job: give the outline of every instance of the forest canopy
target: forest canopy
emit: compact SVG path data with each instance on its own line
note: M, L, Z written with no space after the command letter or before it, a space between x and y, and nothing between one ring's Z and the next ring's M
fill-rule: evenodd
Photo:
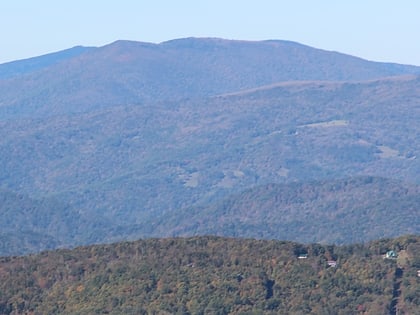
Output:
M207 237L155 239L143 240L106 245L100 245L44 252L39 254L19 257L5 257L0 259L0 314L243 314L387 314L398 308L400 314L413 314L420 306L420 278L416 275L420 267L420 236L406 236L394 239L384 239L363 244L341 246L262 240ZM395 252L396 257L385 258L389 251Z

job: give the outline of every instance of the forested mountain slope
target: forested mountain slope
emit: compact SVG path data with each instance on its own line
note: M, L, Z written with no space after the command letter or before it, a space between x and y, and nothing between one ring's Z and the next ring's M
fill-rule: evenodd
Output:
M146 223L144 229L153 235L221 235L225 236L291 240L308 243L313 242L344 244L363 242L384 237L393 237L405 234L420 234L420 186L404 185L402 182L370 177L359 177L347 179L285 184L271 184L255 187L204 207L193 207L169 214L159 220L152 220Z
M420 239L417 235L376 241L364 245L333 246L316 244L304 245L290 242L274 241L264 241L207 237L180 239L154 239L118 244L83 247L72 250L61 250L22 257L0 258L0 314L178 314L373 314L393 314L397 309L399 314L416 314L420 306L420 278L416 275L420 265ZM392 250L397 254L399 258L385 259L383 255Z
M325 241L338 243L418 232L415 219L419 208L417 187L420 183L420 124L420 80L418 67L372 62L287 41L267 41L257 42L188 38L157 44L120 41L98 48L78 47L46 56L0 65L0 187L4 202L0 206L1 224L0 247L3 254L23 253L58 246L68 246L153 236L202 233L273 238L294 235L301 241ZM318 221L319 232L306 239L301 231L310 231L296 201L291 204L293 216L287 228L280 220L286 213L283 205L270 199L282 193L277 188L293 191L293 183L322 182L325 189L337 180L350 181L353 195L338 191L334 206L323 194L318 201L310 200L312 195L296 191L309 217L331 211L335 214ZM366 198L377 186L351 180L361 176L389 179L384 181L384 197L368 203ZM263 212L258 208L264 205L261 199L244 198L248 203L234 201L235 209L223 203L257 191L268 186L270 206ZM212 213L222 216L230 225L218 230L212 226L197 226L185 220L203 215L214 225L218 220ZM335 230L348 231L347 221L357 223L351 233L321 233L332 223ZM397 227L390 233L384 222L392 212L405 213L400 217L392 216ZM363 235L357 232L374 221L382 222ZM252 225L240 223L253 216L245 209L252 209L258 217ZM274 223L266 232L259 229L272 218ZM392 181L398 181L402 191L396 189ZM343 196L355 204L340 200ZM351 221L357 215L365 219ZM366 195L359 192L361 187L367 191ZM176 228L171 222L181 223Z
M0 80L8 79L39 71L41 69L50 67L56 64L72 58L74 58L87 51L94 49L90 47L77 46L72 48L36 57L4 63L0 65Z
M420 67L368 61L348 55L326 51L287 41L236 41L208 38L187 38L156 44L138 42L120 41L98 48L89 48L82 52L82 48L72 48L74 56L69 58L70 53L61 52L51 56L0 65L0 119L56 115L66 113L85 112L117 105L140 104L164 100L177 100L183 98L206 97L276 83L281 81L310 80L349 81L375 79L390 76L420 73ZM63 56L61 62L49 62L59 57ZM29 71L28 68L39 68L39 71ZM8 79L9 74L15 74L20 72L20 76L15 75Z
M364 82L348 83L316 82L284 83L242 92L202 99L119 106L88 113L0 122L3 135L0 142L1 185L9 190L37 200L54 198L69 212L68 222L89 222L91 228L69 233L78 237L78 241L66 239L72 244L80 244L146 236L159 230L150 231L150 226L166 226L165 218L181 222L176 213L185 218L185 208L211 207L225 197L253 187L273 183L286 184L296 181L333 180L361 176L372 176L399 180L402 187L419 184L420 165L419 106L420 81L417 76ZM419 212L418 197L402 202L397 194L390 195L386 204L373 207L378 214L383 207L385 213L400 212L402 207L413 209L412 216ZM274 236L271 232L266 234L245 229L240 236ZM329 243L346 241L340 236L328 238ZM2 223L13 231L13 220ZM320 211L326 211L321 200L317 205ZM300 225L302 214L295 219L295 225ZM369 238L385 236L382 231ZM16 206L16 211L22 211L23 207ZM410 216L402 216L401 220L407 220ZM49 231L38 232L51 235ZM318 237L312 241L325 240ZM79 220L80 215L87 219Z

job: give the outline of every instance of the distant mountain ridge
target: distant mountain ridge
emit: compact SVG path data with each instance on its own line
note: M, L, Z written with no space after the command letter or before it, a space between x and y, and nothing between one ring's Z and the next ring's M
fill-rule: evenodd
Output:
M155 44L126 41L120 41L98 48L79 48L70 50L75 56L67 56L59 63L52 63L26 75L13 77L9 80L0 80L0 118L27 116L57 115L74 112L85 112L118 104L141 104L146 102L210 96L252 88L284 81L298 80L349 81L373 79L390 76L420 73L420 67L366 61L362 59L334 52L330 52L287 41L237 41L209 38L187 38ZM4 74L1 67L15 67L5 71L13 73L30 61L26 60L0 66L0 79ZM42 63L46 56L32 59L32 63ZM56 56L62 56L65 52L60 52Z
M75 47L53 53L48 54L36 57L4 63L0 65L0 79L9 79L14 77L31 73L51 66L62 61L76 57L83 53L93 49L93 47L74 46Z
M98 48L79 48L33 59L33 66L19 74L28 60L0 66L8 78L0 79L0 198L5 197L0 212L5 220L1 222L0 252L7 254L30 252L46 248L166 235L192 235L202 233L268 238L293 236L301 241L324 241L340 243L418 232L416 217L419 210L418 191L407 188L420 186L419 67L372 62L287 41L234 41L211 38L187 38L157 44L120 41ZM338 192L335 199L324 195L317 201L309 200L311 183L317 182L328 194L335 195L329 184L348 180L350 189L357 197L353 205L338 206L350 198L347 191ZM281 192L279 187L300 197L311 221L301 217L298 201L285 204L276 199ZM400 229L390 231L384 222L395 211L405 214L392 220ZM378 186L383 185L386 198L368 202L370 193L374 196ZM362 177L380 178L369 186L362 180L349 180ZM365 230L370 219L381 222L375 229ZM201 215L207 218L209 226L195 226ZM292 213L287 224L281 219L288 215L285 206ZM261 212L264 203L260 195L272 206ZM255 222L243 222L251 215L256 215ZM396 190L394 181L407 190ZM323 210L335 215L324 217ZM328 228L335 233L323 233ZM357 207L357 198L363 206Z

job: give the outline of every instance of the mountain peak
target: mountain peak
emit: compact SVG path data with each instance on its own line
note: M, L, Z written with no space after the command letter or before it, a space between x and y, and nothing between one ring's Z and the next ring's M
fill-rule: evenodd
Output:
M258 237L278 237L281 226L285 236L317 236L318 240L345 242L350 236L357 241L386 234L392 217L398 227L397 232L418 232L418 192L379 180L376 185L329 183L269 188L266 183L283 184L361 175L386 176L419 184L419 135L418 99L420 88L418 77L401 79L394 77L418 72L420 68L372 62L343 54L330 52L286 41L235 41L216 38L184 38L158 44L122 40L86 51L79 47L50 56L29 60L39 67L28 68L28 61L13 63L11 70L14 76L0 80L0 125L2 132L0 144L1 185L26 197L26 201L12 194L0 206L1 230L13 233L17 229L35 231L43 244L55 246L56 241L65 244L114 240L126 237L156 236L160 232L178 234L189 231L219 233L233 231L236 235ZM65 236L54 219L67 220L73 234ZM237 198L228 198L217 209L210 205L232 194L239 194ZM179 225L182 212L185 219L194 225ZM56 209L63 209L61 218L51 215ZM169 218L176 226L163 224ZM374 230L370 222L381 222ZM327 233L335 223L334 235ZM55 196L60 203L44 197ZM263 188L245 192L254 186ZM221 214L210 224L215 213ZM5 240L19 239L8 235ZM32 237L20 238L24 243ZM31 70L18 74L22 68ZM392 213L402 213L394 219ZM302 226L304 218L309 226ZM374 194L382 190L389 193ZM14 214L18 208L21 216Z
M176 39L158 44L125 40L120 40L98 48L75 47L68 50L6 65L0 65L0 78L16 78L8 82L0 82L0 104L5 104L2 109L7 118L6 112L17 114L26 111L28 115L55 113L84 111L128 101L137 103L160 100L210 96L236 92L289 81L359 81L420 72L420 67L406 66L371 62L347 55L320 50L294 42L277 40L257 41L244 41L215 38L201 38L192 37ZM42 100L31 107L26 106L28 97L34 98L34 91L38 91ZM67 81L78 76L78 85L69 90ZM43 72L31 78L19 77L19 74L30 75L41 68ZM48 104L54 104L54 112L47 108ZM50 87L48 93L41 93L46 87ZM17 88L17 97L13 96L9 97ZM55 82L54 86L51 90L51 82Z

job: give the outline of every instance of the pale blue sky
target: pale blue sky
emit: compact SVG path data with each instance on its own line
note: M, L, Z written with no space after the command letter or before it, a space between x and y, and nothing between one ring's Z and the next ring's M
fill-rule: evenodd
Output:
M339 51L371 60L403 63L420 65L420 0L354 0L350 1L330 0L254 0L127 0L5 0L0 2L0 63L39 55L72 47L77 45L92 46L101 46L119 39L126 39L159 43L157 42L184 37L217 37L248 40L282 39L295 41L322 49Z

